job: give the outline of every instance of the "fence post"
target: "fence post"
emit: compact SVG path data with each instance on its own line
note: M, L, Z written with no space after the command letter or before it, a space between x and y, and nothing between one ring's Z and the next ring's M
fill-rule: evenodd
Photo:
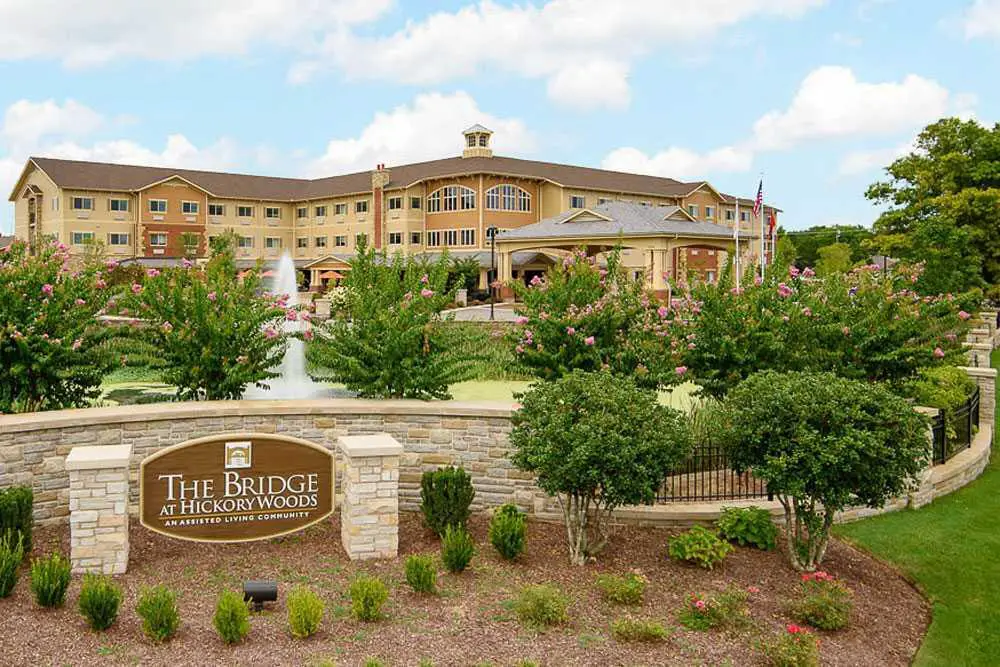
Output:
M980 428L987 426L993 429L995 416L995 398L997 374L997 370L989 367L962 367L963 371L976 382L980 389L979 404L979 420Z

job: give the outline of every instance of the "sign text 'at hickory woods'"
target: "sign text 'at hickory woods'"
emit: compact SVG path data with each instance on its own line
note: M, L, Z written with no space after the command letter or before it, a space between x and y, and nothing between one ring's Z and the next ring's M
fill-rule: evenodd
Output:
M147 528L172 537L200 541L234 542L265 539L293 532L329 517L334 507L334 458L331 452L321 446L295 438L270 434L221 434L189 441L160 451L142 461L140 475L140 520Z

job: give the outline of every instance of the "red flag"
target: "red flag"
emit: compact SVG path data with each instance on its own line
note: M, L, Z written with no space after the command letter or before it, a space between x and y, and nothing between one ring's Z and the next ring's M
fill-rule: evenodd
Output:
M759 185L754 204L752 211L754 217L757 217L760 213L762 206L763 191L762 190L763 184L761 178Z
M773 210L768 213L768 234L773 237L775 232L776 224L776 216L774 210Z

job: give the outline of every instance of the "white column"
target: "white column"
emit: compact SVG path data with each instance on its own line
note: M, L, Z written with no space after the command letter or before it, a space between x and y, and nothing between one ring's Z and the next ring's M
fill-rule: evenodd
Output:
M126 572L129 556L128 519L129 471L131 445L74 447L64 463L70 479L70 494L69 498L71 539L70 558L73 572L97 572L107 574L120 574Z
M360 560L396 557L398 550L398 506L399 462L403 449L402 445L387 433L361 436L341 436L339 446L344 458L344 468L342 477L343 495L341 506L341 528L342 544L351 560Z

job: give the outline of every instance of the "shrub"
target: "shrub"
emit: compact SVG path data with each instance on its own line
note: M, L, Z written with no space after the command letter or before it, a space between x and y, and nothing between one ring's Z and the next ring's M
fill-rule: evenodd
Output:
M552 382L537 383L519 397L523 406L512 416L513 428L510 437L513 463L520 469L537 474L536 482L547 494L559 496L564 512L571 563L580 565L603 549L609 536L609 515L619 505L651 503L666 474L689 453L690 437L686 420L680 412L659 404L655 392L639 389L631 379L604 371L589 373L576 370Z
M844 584L825 572L820 571L808 574L803 574L798 598L790 606L790 613L795 620L806 623L823 630L838 630L848 626L853 608L852 591Z
M386 585L378 578L367 575L360 575L352 583L349 590L353 615L359 620L369 622L378 620L381 616L381 609L388 597L388 591Z
M153 641L159 643L169 640L177 631L180 621L175 592L164 585L158 585L151 588L144 588L140 594L136 609L142 621L143 632Z
M539 628L561 624L568 620L567 611L569 600L557 587L550 585L530 585L523 588L514 602L513 608L520 621L526 625Z
M670 631L659 622L650 620L640 620L628 618L614 620L611 626L612 636L619 641L640 641L649 642L666 640L670 635Z
M24 551L20 535L9 533L0 537L0 598L8 597L14 588L18 579L20 566L23 559Z
M722 537L727 540L736 542L741 546L751 545L763 550L773 550L776 546L778 529L767 510L755 506L745 508L724 508L716 524Z
M421 479L421 509L427 524L439 537L444 534L446 527L451 525L464 527L470 514L470 507L475 494L470 475L462 468L450 467L424 472Z
M381 659L377 657L372 656L365 659L362 667L386 667L387 663Z
M475 545L472 537L465 528L448 526L442 539L441 552L441 558L448 572L459 573L465 570L469 564L475 552Z
M641 573L631 572L624 576L606 574L597 576L597 585L605 599L615 603L627 605L636 605L641 603L647 580Z
M830 529L837 512L852 504L878 508L888 499L906 492L926 463L930 452L926 418L915 411L906 401L877 384L839 378L829 373L787 373L763 372L749 378L732 390L724 403L721 424L716 435L727 450L731 465L763 480L784 508L788 556L794 568L804 571L814 571L825 555Z
M306 638L316 633L320 626L325 610L324 602L316 593L304 586L297 586L287 595L287 612L290 631L293 636L299 638Z
M701 526L694 526L689 530L670 539L668 548L670 557L675 559L694 563L706 569L713 569L715 565L720 564L733 549L728 543L718 538L715 534Z
M239 594L230 590L226 590L219 596L213 618L213 625L223 642L230 645L243 641L250 631L250 614L249 603Z
M114 622L117 616L123 596L121 588L108 576L87 573L84 577L79 596L78 602L80 611L92 629L96 631L103 631L110 627Z
M524 551L526 538L526 515L519 510L516 505L508 503L500 507L493 515L490 522L488 535L490 542L505 560L514 560Z
M917 405L937 408L943 411L946 421L947 435L949 439L955 438L962 419L956 412L967 402L976 389L976 382L961 369L953 366L940 366L920 370L918 376L906 384L899 393L913 399Z
M687 603L677 616L680 623L689 629L704 630L715 628L738 628L745 627L750 621L748 606L749 593L731 585L726 590L711 597L695 594L689 595Z
M13 535L11 545L20 536L23 553L30 553L32 546L33 512L33 492L31 486L16 486L0 491L0 540L6 535Z
M53 553L50 557L33 560L31 567L31 590L37 603L44 607L59 607L63 605L67 588L70 582L70 562L57 553Z
M772 641L760 643L760 649L766 663L770 667L819 667L819 641L814 635L796 625L788 625L785 632Z
M432 594L436 592L436 584L437 572L435 567L433 558L428 555L410 555L405 562L405 575L407 583L417 592Z

